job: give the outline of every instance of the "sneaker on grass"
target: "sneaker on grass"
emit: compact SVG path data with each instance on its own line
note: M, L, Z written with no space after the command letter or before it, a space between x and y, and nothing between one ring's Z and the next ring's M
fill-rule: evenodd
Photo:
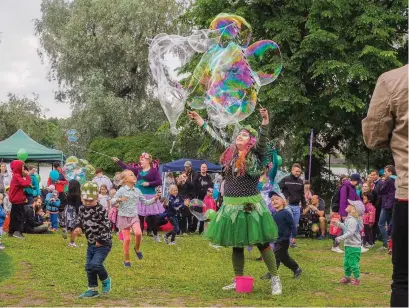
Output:
M91 298L98 297L99 295L98 291L97 291L94 289L89 289L83 293L78 297L81 298Z
M332 246L331 251L338 253L344 253L344 251L337 246L338 247L333 247Z
M233 279L231 284L227 285L222 288L222 290L226 291L231 290L235 290L236 288L236 284L235 279Z
M108 277L106 280L102 281L102 293L104 294L108 294L111 290L111 277Z

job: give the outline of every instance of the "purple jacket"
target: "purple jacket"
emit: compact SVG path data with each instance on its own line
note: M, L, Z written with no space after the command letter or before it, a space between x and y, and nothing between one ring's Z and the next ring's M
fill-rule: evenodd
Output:
M352 200L353 201L357 200L361 200L357 194L356 191L355 186L352 185L349 181L345 181L342 186L340 192L340 202L339 215L340 213L341 217L345 217L348 216L345 210L348 205L348 200Z
M139 182L142 180L149 183L148 187L153 188L157 187L162 185L162 180L158 170L154 168L152 168L148 171L146 175L143 176L139 173L143 170L139 167L134 167L126 164L119 160L118 165L123 169L129 170L133 172L137 178L137 182ZM146 190L142 185L141 188L138 184L137 187L141 190L143 194L150 194L154 193L154 189L152 192L143 191Z
M382 186L381 186L379 191L382 201L382 209L392 209L394 203L395 197L395 193L396 189L395 184L395 180L396 176L390 176L390 177L386 179Z

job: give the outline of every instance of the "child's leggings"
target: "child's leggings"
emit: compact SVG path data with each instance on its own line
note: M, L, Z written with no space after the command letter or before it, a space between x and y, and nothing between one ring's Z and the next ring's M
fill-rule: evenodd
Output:
M345 277L351 277L351 274L353 274L355 279L359 279L360 277L360 265L361 247L355 247L345 246L344 248L345 252L344 257L344 273Z
M50 213L50 220L51 228L56 230L57 228L58 230L58 212L56 213Z
M142 231L141 231L139 222L134 224L131 228L127 228L122 230L121 231L123 235L123 245L125 261L128 262L130 261L130 251L129 253L130 246L131 236L130 232L132 227L132 229L135 237L135 250L139 252L142 235Z
M277 268L275 256L272 249L268 242L263 244L256 244L263 258L263 260L267 267L269 272L273 276L277 276ZM233 247L232 256L232 260L235 276L244 276L244 248L240 247Z

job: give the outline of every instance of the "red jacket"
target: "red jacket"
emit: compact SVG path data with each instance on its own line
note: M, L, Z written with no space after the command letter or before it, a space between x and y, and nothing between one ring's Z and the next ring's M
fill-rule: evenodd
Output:
M56 190L60 193L63 193L65 185L68 185L68 181L65 178L62 172L61 168L57 168L59 169L55 169L59 172L59 179L56 181L52 181L50 177L48 179L47 184L48 186L53 185L54 185Z
M22 170L24 162L20 160L13 160L10 165L13 174L10 185L9 194L9 201L13 204L23 204L27 202L26 196L24 192L24 188L31 186L31 176L27 176L25 179L22 175Z

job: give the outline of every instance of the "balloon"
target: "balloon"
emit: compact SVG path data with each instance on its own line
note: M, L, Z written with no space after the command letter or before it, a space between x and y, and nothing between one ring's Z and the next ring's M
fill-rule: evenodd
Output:
M197 199L194 199L190 201L189 205L189 209L192 214L200 221L204 221L207 220L206 211L206 206L201 200Z
M79 136L77 130L73 129L68 129L66 133L66 138L67 136L68 141L73 142L77 142L79 138Z
M28 157L28 154L26 150L22 148L23 149L19 149L17 153L17 157L19 160L26 161Z
M199 30L187 37L175 35L159 34L150 42L149 51L149 63L152 75L158 86L158 97L162 107L170 123L172 132L177 132L176 123L183 110L186 102L192 109L206 109L210 119L216 127L220 128L231 124L235 124L244 119L254 112L260 87L273 82L281 72L282 66L281 56L278 45L270 40L261 40L249 46L251 35L251 27L242 16L221 13L212 21L208 30ZM204 53L192 74L180 74L182 68L186 65L192 63L192 59L198 52Z
M50 171L50 172L49 176L52 181L57 181L59 178L59 172L57 170L54 170Z
M277 165L280 166L282 165L283 161L282 157L279 155L277 155Z
M217 214L216 211L215 211L212 209L208 209L206 212L206 214L207 218L211 220L215 219Z
M67 158L66 161L67 165L69 163L78 163L78 158L74 156L71 156Z

